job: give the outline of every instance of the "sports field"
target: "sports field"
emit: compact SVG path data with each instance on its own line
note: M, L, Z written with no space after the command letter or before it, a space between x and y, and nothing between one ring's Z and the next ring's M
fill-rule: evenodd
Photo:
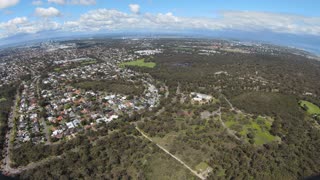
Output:
M127 62L122 63L121 62L120 67L131 66L145 67L150 68L154 68L156 65L156 63L152 62L145 62L145 59L138 59L138 60Z

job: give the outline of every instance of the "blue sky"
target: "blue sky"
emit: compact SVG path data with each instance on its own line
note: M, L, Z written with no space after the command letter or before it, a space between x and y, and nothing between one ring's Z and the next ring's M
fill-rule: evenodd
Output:
M320 36L320 0L0 0L0 39L22 34L37 34L45 31L70 33L87 32L93 33L98 32L137 31L174 31L176 32L189 30L198 31L208 31L237 30L251 32L264 32L268 31L276 33L284 33L296 35L305 35Z
M127 0L96 0L96 4L88 6L74 5L62 5L51 3L47 3L47 1L43 0L41 7L55 7L65 14L69 14L74 17L78 17L82 14L90 10L101 8L116 9L125 12L129 12L128 4L140 4L142 12L159 13L172 12L179 16L194 17L211 17L215 16L215 13L224 10L233 10L256 11L279 13L298 14L312 17L313 16L320 16L320 1L316 0L199 0L135 0L131 1ZM20 2L15 6L0 10L2 11L0 21L5 21L20 16L32 16L35 8L32 4L32 0L20 0Z

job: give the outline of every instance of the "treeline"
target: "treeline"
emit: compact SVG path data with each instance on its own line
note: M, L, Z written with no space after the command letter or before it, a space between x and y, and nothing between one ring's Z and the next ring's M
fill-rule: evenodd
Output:
M252 154L252 152L245 150L251 158L251 172L256 177L276 179L294 179L307 177L313 175L315 175L320 172L320 162L317 157L320 157L320 152L316 149L320 149L320 133L319 129L315 128L312 123L305 118L304 113L299 107L298 102L298 97L294 96L278 94L279 93L260 93L255 92L251 93L248 93L235 97L232 101L236 107L238 107L247 112L257 114L265 114L276 118L270 130L272 134L281 137L281 144L266 144L264 149L259 149L258 154ZM242 172L241 167L234 168L238 172ZM236 177L237 173L234 173L233 177Z
M13 84L11 85L7 85L0 88L0 156L2 156L2 150L4 149L5 137L6 133L8 129L8 120L10 112L14 102L14 98L17 90L18 85L17 84Z
M81 81L77 81L71 84L73 87L88 90L100 91L104 91L122 94L129 95L142 95L142 94L144 90L143 84L141 83L135 82L137 83L130 82L120 79L118 80L109 80L89 81L85 80Z
M144 165L150 157L159 151L156 147L149 142L137 136L138 133L133 126L125 126L118 132L114 132L107 136L99 139L95 142L91 143L88 141L82 142L76 151L65 151L63 158L51 161L40 167L22 173L19 177L21 179L146 179L145 169Z
M306 92L310 92L320 97L320 82L318 78L320 75L320 62L299 56L286 54L282 55L269 55L247 54L234 53L220 54L216 54L213 56L203 56L196 54L189 54L168 53L157 55L151 60L157 64L156 68L150 69L135 67L128 67L137 71L146 72L150 73L153 77L164 82L170 87L175 87L180 83L182 91L190 92L195 91L206 93L210 93L223 88L223 93L229 96L239 95L244 92L249 91L255 91L270 92L276 90L286 94L293 94L298 95ZM250 79L251 78L261 77L268 82L268 84ZM223 71L228 73L217 75L215 73ZM240 80L240 77L245 79Z
M80 132L76 137L70 140L64 141L60 141L59 143L55 143L51 145L39 144L34 144L31 142L23 143L12 150L11 158L13 163L12 166L16 167L23 166L27 165L32 162L36 162L52 156L56 156L60 155L77 147L81 147L83 145L95 140L99 137L106 136L108 135L109 131L112 131L121 127L127 127L128 123L120 119L111 122L107 124L101 124L97 125L97 131L89 130L84 132ZM130 132L130 127L127 131Z
M318 161L320 144L320 131L304 118L304 113L298 106L295 96L285 95L277 93L262 93L254 92L235 97L232 101L235 106L246 112L258 115L269 115L275 118L271 130L271 134L281 137L281 143L274 142L266 144L262 146L256 146L236 140L225 131L217 117L209 117L209 120L203 120L197 112L200 107L195 107L184 105L177 105L177 110L173 104L169 103L166 107L172 107L158 116L151 116L138 125L140 128L152 137L163 138L159 140L165 144L170 152L182 158L188 165L195 166L201 162L207 162L209 166L214 169L208 179L299 179L314 175L320 172L320 162ZM183 112L194 112L187 116L183 113L178 113L182 110L186 110ZM222 106L229 107L226 104ZM170 136L164 136L170 134Z

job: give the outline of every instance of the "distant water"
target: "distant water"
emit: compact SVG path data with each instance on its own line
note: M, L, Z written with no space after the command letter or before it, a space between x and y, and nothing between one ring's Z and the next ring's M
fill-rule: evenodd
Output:
M314 54L320 57L320 46L316 45L306 44L294 44L294 48L295 46L296 48L304 50Z

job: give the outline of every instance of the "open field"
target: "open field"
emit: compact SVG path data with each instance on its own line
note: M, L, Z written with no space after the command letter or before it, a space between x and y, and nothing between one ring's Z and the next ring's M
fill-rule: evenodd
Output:
M121 62L120 67L131 66L145 67L150 68L154 68L156 65L156 63L152 62L145 62L145 59L138 59L138 60L127 62L122 63Z
M223 118L227 127L239 134L241 138L248 142L253 143L256 145L261 145L269 143L274 141L278 139L277 137L270 134L271 126L273 121L272 118L259 116L255 119L252 118L247 116L243 116L242 114L223 114Z
M304 109L310 114L320 114L320 108L316 105L310 102L306 101L299 101L299 105Z

